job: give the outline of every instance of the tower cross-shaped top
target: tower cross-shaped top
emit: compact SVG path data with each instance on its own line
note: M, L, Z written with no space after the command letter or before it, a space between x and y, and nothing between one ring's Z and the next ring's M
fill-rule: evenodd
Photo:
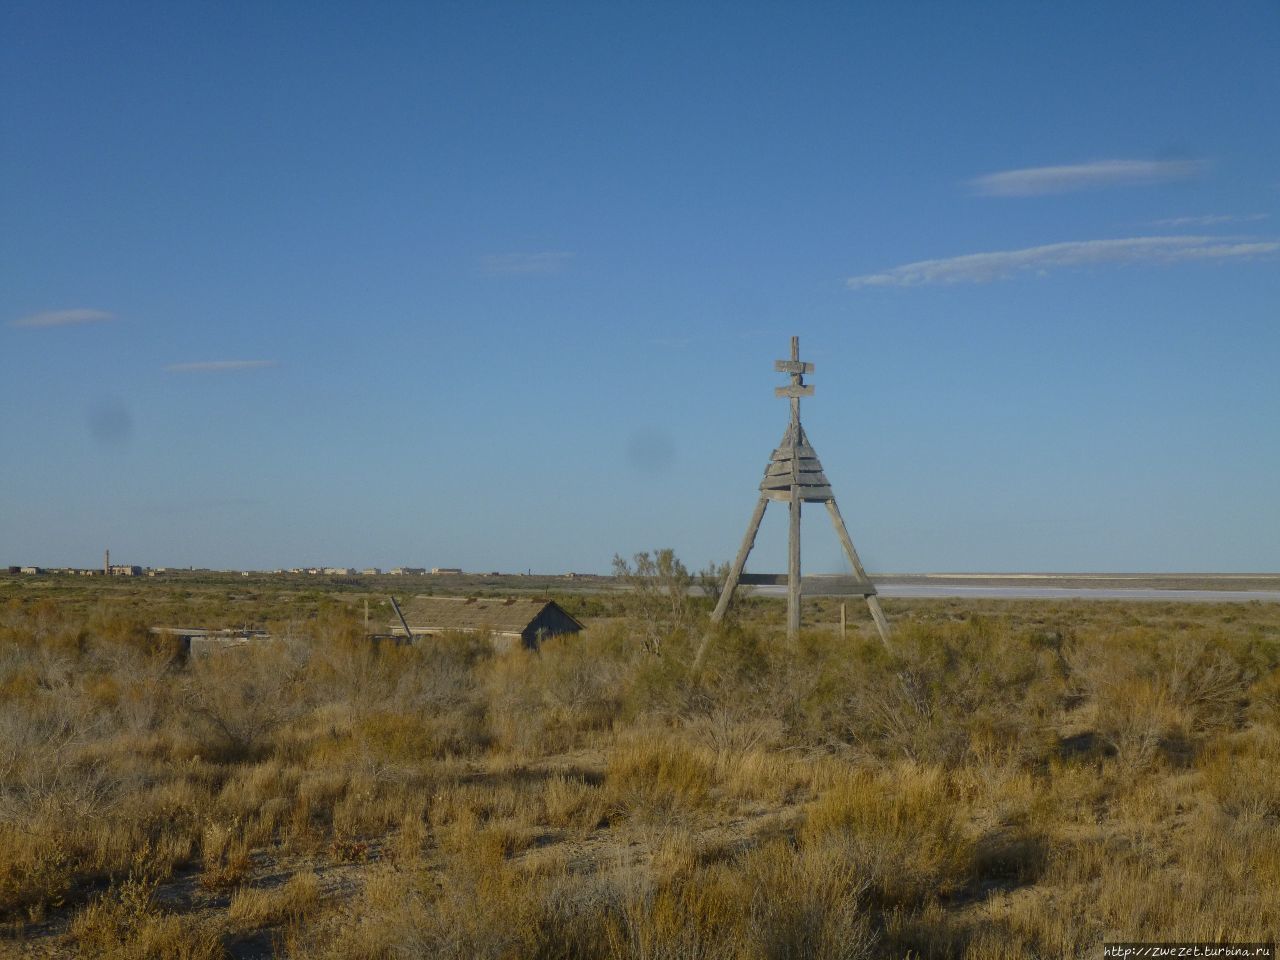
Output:
M789 374L791 382L789 386L775 388L775 396L789 398L791 402L791 419L794 424L799 425L799 401L801 397L814 395L814 386L804 384L804 375L813 373L815 367L812 363L800 361L799 356L798 336L791 336L791 356L789 360L775 360L775 371Z

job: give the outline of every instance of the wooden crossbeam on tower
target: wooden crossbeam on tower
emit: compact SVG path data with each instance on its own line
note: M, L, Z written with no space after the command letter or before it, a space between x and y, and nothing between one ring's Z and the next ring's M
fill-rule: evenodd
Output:
M789 638L796 638L800 628L803 596L864 596L883 643L889 647L891 630L878 601L876 590L861 563L816 452L800 421L800 399L814 395L814 387L804 383L804 375L814 373L814 364L799 360L798 337L791 337L790 359L775 361L775 371L789 375L789 385L775 388L775 395L790 401L790 419L780 445L774 450L759 486L760 495L712 616L713 623L723 620L738 585L786 582L788 594L787 630ZM807 502L824 503L853 571L852 578L803 578L801 568L800 534L802 505ZM786 575L743 573L769 501L787 502L789 510L788 568ZM700 649L697 660L701 661L703 653Z

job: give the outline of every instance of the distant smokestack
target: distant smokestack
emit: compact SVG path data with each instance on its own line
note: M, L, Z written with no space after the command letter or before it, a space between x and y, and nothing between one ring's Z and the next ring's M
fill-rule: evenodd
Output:
M104 551L104 575L109 576L110 574L110 555L109 548Z

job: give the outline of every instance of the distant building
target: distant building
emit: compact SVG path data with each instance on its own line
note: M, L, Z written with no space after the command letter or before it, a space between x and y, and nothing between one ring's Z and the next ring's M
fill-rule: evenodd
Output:
M391 575L426 575L426 569L413 567L396 567L389 571Z
M402 609L413 638L436 636L452 632L491 634L496 649L503 651L518 645L535 650L546 637L581 632L583 625L550 600L503 598L448 598L419 596L408 601ZM404 637L406 631L397 619L391 625L391 634Z
M431 573L434 575L459 575L463 573L462 568L432 568Z
M362 571L362 575L370 575L374 576L381 575L382 572L380 568L372 567L374 568L367 568Z
M108 569L111 576L119 576L132 577L141 576L143 571L141 566L113 564Z
M327 567L322 571L327 575L348 576L352 576L356 574L355 568L337 567Z
M34 566L22 566L17 570L20 574L31 575L41 574L45 571L41 568Z

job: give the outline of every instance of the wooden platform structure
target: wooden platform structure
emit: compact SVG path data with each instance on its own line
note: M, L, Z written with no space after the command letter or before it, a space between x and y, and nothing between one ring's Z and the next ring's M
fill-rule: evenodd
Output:
M547 637L580 632L584 626L553 601L546 599L520 598L468 598L417 596L406 603L402 613L398 605L393 603L398 619L390 624L391 636L408 636L413 639L451 633L484 633L490 636L496 649L501 652L517 645L536 650Z
M864 570L837 505L829 480L800 421L800 399L814 394L814 387L804 383L804 375L814 372L814 364L799 360L798 337L791 337L791 359L775 361L775 371L790 375L790 385L775 388L775 396L790 399L790 422L779 446L774 450L759 487L760 496L712 616L713 623L723 619L738 585L788 585L787 635L794 640L800 629L802 596L864 596L883 642L889 644L890 628L878 601L876 589ZM824 503L853 570L852 577L801 577L800 527L802 503ZM770 500L788 503L790 520L788 574L743 574L743 570L754 543L763 517Z

